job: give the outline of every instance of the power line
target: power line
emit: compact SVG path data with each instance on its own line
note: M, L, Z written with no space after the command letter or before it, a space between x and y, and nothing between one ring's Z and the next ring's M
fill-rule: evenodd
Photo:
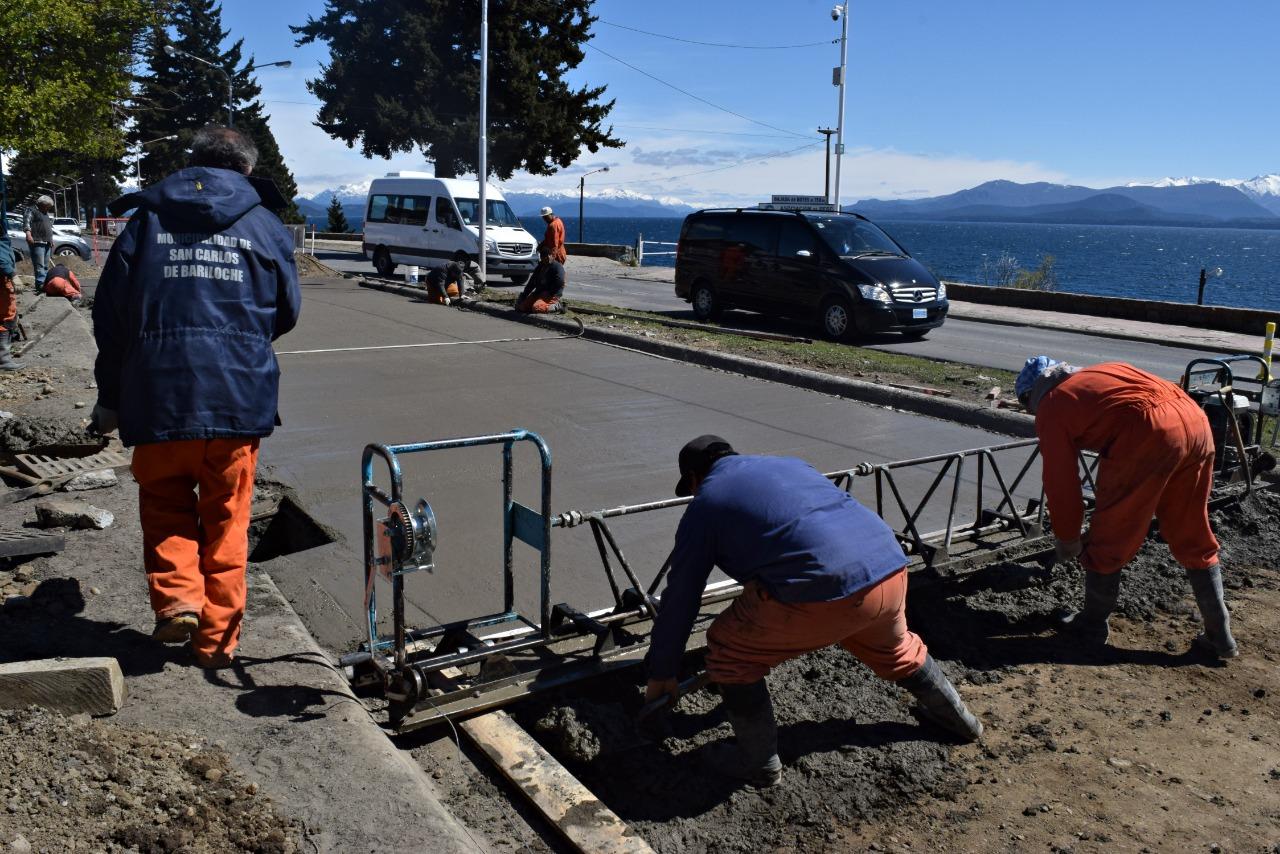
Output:
M754 119L712 102L679 87L619 58L589 42L584 42L583 46L590 48L623 65L657 82L706 105L754 124L797 138L809 138L805 135L797 133Z
M786 45L748 45L708 42L689 39L644 30L600 19L597 19L598 23L621 29L659 38L696 45L723 48L753 50L780 50L804 48L822 46L837 43L838 39L816 42Z
M693 128L679 128L622 123L617 123L614 127L625 128L667 131L679 133L704 134L726 135L776 139L791 139L791 135L753 133L749 132L738 132Z
M787 150L741 160L725 166L676 175L669 176L665 175L613 183L608 186L615 186L656 181L669 181L733 169L750 163L763 161L785 156L807 149L822 146L824 142L812 142L810 143Z

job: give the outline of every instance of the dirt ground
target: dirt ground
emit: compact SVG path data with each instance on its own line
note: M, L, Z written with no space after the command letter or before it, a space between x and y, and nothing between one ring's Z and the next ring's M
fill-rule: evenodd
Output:
M1280 686L1277 682L1280 576L1273 559L1280 542L1280 496L1263 493L1250 506L1215 513L1240 657L1222 665L1190 649L1199 619L1184 577L1162 544L1150 541L1126 573L1110 646L1094 651L1077 648L1048 629L1055 612L1081 597L1080 569L1074 564L1045 569L1035 562L996 564L957 579L912 585L910 619L988 729L981 744L958 746L913 719L907 694L880 681L838 649L819 652L779 667L769 678L780 725L780 752L786 767L783 788L761 791L737 786L722 773L731 734L715 695L705 690L686 698L659 732L641 738L629 721L640 701L638 671L591 683L568 696L524 702L510 712L592 790L661 852L1029 851L1280 851ZM511 828L511 850L555 851L555 843L526 822L505 786L465 763L465 752L446 739L415 751L448 793L450 807L471 825Z

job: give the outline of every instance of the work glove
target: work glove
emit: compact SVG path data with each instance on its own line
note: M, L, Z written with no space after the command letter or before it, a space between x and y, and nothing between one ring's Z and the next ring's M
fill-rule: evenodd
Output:
M118 417L116 411L104 407L99 403L94 405L88 430L100 436L105 436L116 431L118 427Z
M1057 562L1062 563L1076 559L1083 551L1082 539L1078 538L1070 541L1055 540L1055 555Z

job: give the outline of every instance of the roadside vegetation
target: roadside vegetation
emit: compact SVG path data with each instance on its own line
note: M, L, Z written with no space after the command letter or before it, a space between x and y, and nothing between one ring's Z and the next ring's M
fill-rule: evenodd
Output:
M729 330L766 331L805 337L813 335L813 329L799 323L767 319L748 314L728 313L720 323L706 325L722 327L724 332L674 328L663 324L670 316L574 299L567 301L568 314L580 319L585 326L610 328L646 337L806 369L963 400L986 402L993 387L1001 389L997 400L990 401L992 405L1016 406L1013 390L1015 374L1003 370L884 351L814 339L808 343L753 339ZM516 293L490 290L484 294L487 301L510 304L515 301ZM575 307L591 312L574 312Z

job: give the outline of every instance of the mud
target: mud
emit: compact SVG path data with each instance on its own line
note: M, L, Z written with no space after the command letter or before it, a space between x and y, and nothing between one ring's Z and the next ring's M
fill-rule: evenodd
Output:
M733 759L731 730L711 689L687 696L657 731L638 733L630 720L641 703L641 672L618 674L578 687L575 694L526 702L512 712L568 768L659 851L841 850L848 830L925 799L952 800L965 790L968 776L944 735L915 721L906 692L881 681L840 649L827 649L787 663L768 676L779 725L779 751L785 766L783 787L763 791L739 786L725 773ZM1165 635L1164 649L1080 648L1051 632L1054 617L1082 599L1082 571L1076 562L1047 568L1034 561L996 563L957 578L912 585L908 619L964 695L967 685L997 682L1030 666L1059 662L1098 664L1171 664L1200 662L1202 655L1190 648L1199 620L1184 574L1162 543L1151 539L1124 573L1116 618L1151 625ZM1271 566L1280 544L1280 496L1263 492L1247 504L1214 513L1228 592L1271 584L1275 574L1251 572L1251 567Z
M67 717L33 708L14 712L0 711L0 740L13 747L0 754L0 846L24 850L47 851L180 851L195 854L238 851L289 854L298 850L304 834L297 823L278 814L269 799L234 769L226 752L174 735L125 728L82 715Z
M101 439L88 433L86 422L89 414L86 409L82 418L73 419L67 418L32 416L17 416L0 420L0 451L12 453L22 453L34 448L55 445L76 445L101 444Z

